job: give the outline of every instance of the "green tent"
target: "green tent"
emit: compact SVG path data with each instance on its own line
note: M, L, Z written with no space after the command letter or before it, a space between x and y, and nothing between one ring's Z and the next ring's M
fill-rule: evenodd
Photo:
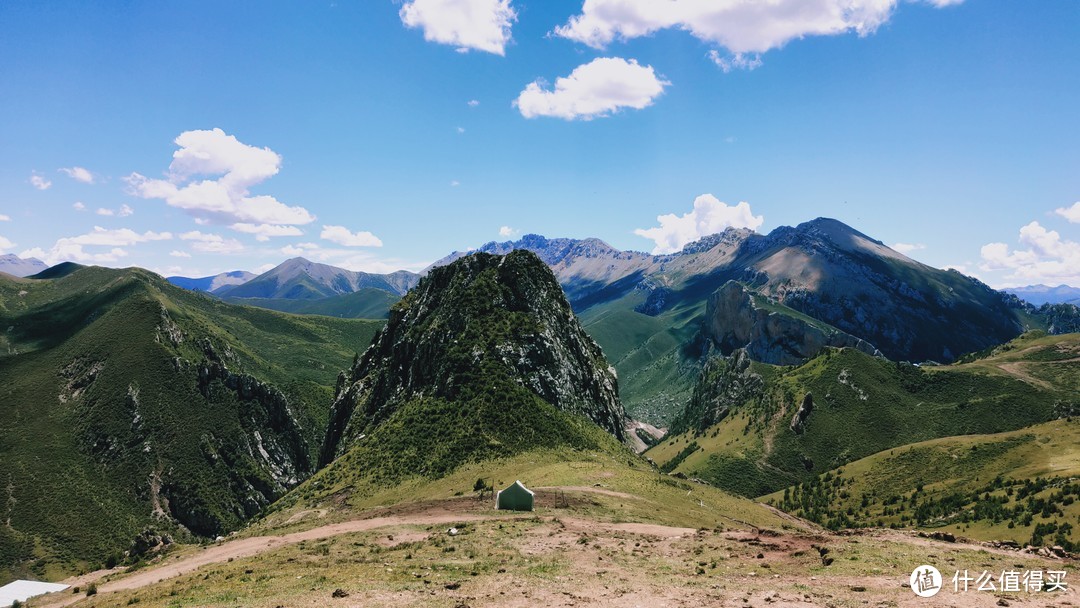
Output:
M534 506L534 493L526 488L520 481L516 481L508 487L499 491L496 497L496 508L500 510L533 511Z

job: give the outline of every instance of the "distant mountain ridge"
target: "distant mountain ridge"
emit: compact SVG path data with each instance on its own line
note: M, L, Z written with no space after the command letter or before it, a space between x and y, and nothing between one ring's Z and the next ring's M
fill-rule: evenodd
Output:
M835 219L819 218L791 227L782 225L765 236L746 229L729 229L686 245L679 253L660 255L618 250L597 239L550 239L530 234L517 241L484 244L478 251L501 254L518 248L533 251L552 268L577 311L639 293L645 297L633 308L638 312L655 316L689 302L704 302L712 292L731 279L742 282L752 291L868 342L892 359L953 361L958 355L1008 341L1027 328L998 291L958 272L939 270L915 261ZM456 252L433 265L440 265L468 254Z
M48 268L48 265L36 258L29 258L23 259L13 254L0 255L0 273L5 273L17 277L27 277L38 273Z
M1022 287L1007 288L1002 291L1013 294L1036 306L1044 304L1059 304L1063 303L1080 304L1080 288L1063 284L1053 287L1041 284Z
M310 261L301 257L287 260L276 267L240 285L225 287L216 291L214 295L243 298L317 299L352 293L364 288L377 288L401 297L419 281L419 275L408 271L398 271L388 274L377 274L353 271Z
M226 287L241 285L256 277L255 273L239 270L198 278L191 278L179 276L165 277L171 283L182 288L197 291L202 291L213 293Z

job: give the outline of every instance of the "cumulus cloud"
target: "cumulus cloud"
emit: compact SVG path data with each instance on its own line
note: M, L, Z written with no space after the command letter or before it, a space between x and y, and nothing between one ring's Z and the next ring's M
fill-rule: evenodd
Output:
M1056 209L1055 213L1065 218L1071 223L1080 223L1080 201L1074 203L1071 207L1064 207Z
M927 249L925 244L914 244L899 242L892 244L891 248L896 251L906 255L915 251Z
M1063 239L1057 231L1049 230L1034 221L1020 229L1019 238L1019 247L1011 248L1007 243L995 242L984 245L980 250L982 261L980 268L985 271L1007 271L1006 279L1026 284L1035 283L1057 284L1066 283L1075 285L1080 284L1080 242Z
M86 207L84 203L76 201L72 206L76 211L85 211Z
M641 66L635 61L614 57L595 59L574 69L569 76L557 78L553 88L548 88L541 79L530 83L513 103L524 117L550 116L568 120L579 119L587 120L605 116L624 108L641 109L651 105L670 83L659 78L651 66Z
M59 171L67 175L76 181L87 184L91 184L95 183L95 175L83 167L75 166L68 168L60 168Z
M342 226L328 225L324 225L320 237L331 242L348 247L381 247L383 244L380 239L370 232L366 231L361 231L354 233Z
M160 232L148 231L139 233L127 228L115 229L106 229L96 225L91 232L77 236L61 238L48 250L34 248L23 252L19 257L37 257L51 265L66 261L73 261L83 263L113 263L129 254L124 248L148 242L170 240L174 236L169 232ZM106 251L86 252L85 247L111 247Z
M180 239L192 242L191 248L196 251L206 253L229 254L241 252L245 249L242 243L235 239L227 239L217 234L209 233L204 233L200 231L190 231L179 235Z
M741 202L734 206L730 206L710 194L703 194L695 199L692 211L680 216L673 214L659 215L657 219L659 226L647 229L636 229L634 233L655 242L654 254L674 253L680 250L687 244L706 236L720 232L729 227L756 229L761 226L764 220L763 216L754 216L748 203Z
M480 101L475 99L474 99L467 101L467 105L470 107L476 107L480 105Z
M780 47L792 40L810 36L827 36L853 32L863 36L871 34L889 20L900 0L771 0L767 2L751 2L739 0L585 0L580 14L571 17L565 25L555 28L554 34L600 49L617 39L626 40L650 35L663 29L680 29L707 43L717 44L736 54L756 54ZM939 7L958 4L963 0L928 0L923 3Z
M172 250L169 255L173 257L184 258L192 258L191 254L185 251L179 250Z
M254 234L256 240L262 242L268 241L271 237L292 236L299 236L303 234L301 230L295 226L285 225L259 224L243 223L235 223L229 226L231 229L241 233Z
M6 250L14 248L17 245L5 237L0 236L0 253L4 253Z
M245 223L283 225L300 225L312 222L316 218L307 209L297 206L290 207L268 195L250 196L250 188L278 174L282 157L268 148L259 148L245 144L216 127L211 130L197 130L184 132L174 140L179 148L173 155L167 179L153 179L134 172L126 178L131 193L142 198L165 200L168 205L185 210L199 220L226 223Z
M36 173L33 173L30 178L30 183L36 188L40 190L47 190L52 186L52 182L46 179L42 176Z
M10 216L4 214L0 214L0 221L11 221L11 220Z
M499 235L503 237L510 237L516 234L518 231L509 226L501 226L499 230Z
M457 51L479 50L503 56L511 37L511 27L517 16L509 0L410 0L400 9L399 15L403 24L410 28L423 29L425 40L457 47Z
M763 62L758 54L736 53L726 56L716 50L712 50L706 55L725 73L729 73L734 70L740 70L751 71L761 66Z

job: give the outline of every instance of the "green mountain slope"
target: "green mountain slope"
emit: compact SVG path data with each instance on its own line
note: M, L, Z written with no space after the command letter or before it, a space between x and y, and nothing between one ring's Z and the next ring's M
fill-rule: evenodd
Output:
M331 316L341 318L384 319L388 317L391 306L400 299L399 295L382 289L365 287L353 292L324 298L308 299L238 297L225 297L224 300L233 304L253 306L295 314Z
M0 540L0 575L29 568L38 575L101 563L107 555L122 551L148 524L175 534L217 535L234 528L313 472L337 372L368 344L382 322L292 316L254 308L238 307L169 285L159 276L137 269L118 270L73 266L49 279L0 280L0 415L0 474L5 492L5 524Z
M1069 355L1078 338L1074 335L1048 337L1031 333L988 358L965 364L926 368L875 358L853 349L829 350L799 367L776 367L753 362L742 354L710 362L683 416L675 422L676 434L646 453L665 469L699 477L723 488L750 496L761 495L813 478L821 473L880 451L934 438L964 434L1005 432L1044 422L1078 406L1075 363L1068 359L1052 362L1040 358Z
M984 540L1008 540L1023 545L1061 545L1071 552L1080 548L1080 537L1075 530L1080 513L1080 429L1080 421L1058 420L1006 433L941 438L887 450L853 462L837 470L761 498L768 503L831 528L862 527L913 527Z
M521 251L502 256L475 254L434 270L393 309L388 323L347 376L339 381L320 461L333 472L321 474L324 479L343 477L353 485L398 482L409 477L440 478L465 464L542 448L600 449L629 454L617 444L626 423L613 374L598 347L580 327L551 271L532 253Z

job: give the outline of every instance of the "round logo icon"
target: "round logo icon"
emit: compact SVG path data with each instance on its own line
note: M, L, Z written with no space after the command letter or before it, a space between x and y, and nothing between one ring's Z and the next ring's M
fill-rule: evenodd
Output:
M942 577L939 571L935 567L928 565L920 565L911 573L910 580L910 587L917 596L927 598L934 596L941 590L942 584Z

